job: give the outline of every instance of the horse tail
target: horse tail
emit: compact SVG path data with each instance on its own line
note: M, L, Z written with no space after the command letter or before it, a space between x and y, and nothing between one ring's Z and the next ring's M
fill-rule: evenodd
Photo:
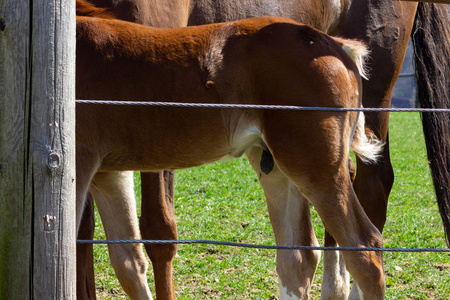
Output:
M355 154L360 159L367 164L376 163L377 159L379 158L383 148L384 143L378 139L374 133L369 129L365 127L365 118L364 114L360 111L354 134L353 135L351 147Z
M450 54L450 30L448 24L450 17L449 6L444 4L419 3L412 33L412 38L415 54L415 63L419 103L422 108L450 108L450 66L449 62ZM450 118L448 113L424 112L422 116L423 129L426 143L428 158L432 174L438 205L446 233L447 243L450 244L450 136Z
M82 16L95 17L107 19L115 19L115 17L108 9L104 8L100 8L95 6L89 2L84 0L76 0L76 15L78 16Z
M369 54L369 51L366 45L362 42L356 40L337 38L333 38L338 41L341 45L342 49L347 53L354 62L359 72L360 76L367 80L369 76L365 66L365 63Z
M362 161L368 164L376 162L379 157L384 145L384 143L379 140L371 130L365 127L365 117L363 112L360 112L352 140L351 148ZM343 39L338 39L343 49L355 63L361 76L362 77L367 79L368 75L365 68L365 62L369 52L364 43L355 40Z

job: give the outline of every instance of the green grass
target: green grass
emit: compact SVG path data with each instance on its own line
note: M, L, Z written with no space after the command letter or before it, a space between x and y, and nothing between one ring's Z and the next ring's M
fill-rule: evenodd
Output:
M262 190L254 173L244 157L227 163L218 163L198 168L176 171L175 205L180 239L205 239L274 245L273 235ZM440 247L446 247L441 222L436 203L426 157L419 114L392 112L390 130L391 156L396 178L389 202L388 218L383 235L385 247ZM275 251L204 245L180 245L174 268L177 299L278 299L278 285L275 270ZM450 255L426 253L387 253L383 256L387 284L386 299L450 299ZM97 292L100 299L117 298L126 298L109 264L106 246L95 246L95 252ZM322 268L320 264L312 290L312 299L319 299ZM323 245L323 228L317 214L312 211L317 238ZM95 239L103 239L104 235L100 228L99 219ZM154 294L152 272L150 268L149 273L149 283Z

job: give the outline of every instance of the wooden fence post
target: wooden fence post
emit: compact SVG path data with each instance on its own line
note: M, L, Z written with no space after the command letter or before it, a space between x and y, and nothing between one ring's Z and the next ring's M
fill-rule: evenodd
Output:
M75 1L71 0L0 0L0 299L76 299L75 274L75 101Z

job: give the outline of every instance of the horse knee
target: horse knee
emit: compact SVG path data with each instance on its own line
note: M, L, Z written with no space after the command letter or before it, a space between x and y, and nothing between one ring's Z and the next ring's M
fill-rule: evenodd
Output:
M114 269L118 279L125 292L129 295L131 299L152 299L147 283L146 273L148 268L148 263L142 250L142 246L140 245L126 244L128 245L113 245L109 246L111 263Z
M171 262L175 256L177 252L177 248L178 248L177 244L145 244L145 248L150 259L153 265L160 264L164 263ZM177 240L177 234L171 234L174 232L171 230L167 230L167 234L160 238L150 238L151 240L155 240L159 239L164 240ZM147 239L149 238L144 238Z
M131 270L135 271L139 274L145 273L148 267L148 263L143 253L141 245L127 244L129 245L112 245L110 248L110 254L111 262L115 268L117 268L123 271L124 270L130 271Z
M178 238L176 221L174 215L170 214L160 218L154 216L142 215L139 221L140 230L143 238L147 240L177 240ZM172 261L177 251L177 244L145 244L146 251L152 263Z
M153 265L154 264L160 264L164 263L171 262L175 256L177 252L177 245L173 244L167 244L165 245L146 245L146 250L150 259Z
M317 250L279 250L277 253L277 267L276 267L279 279L280 291L280 299L309 299L309 295L313 278L320 260L321 253Z

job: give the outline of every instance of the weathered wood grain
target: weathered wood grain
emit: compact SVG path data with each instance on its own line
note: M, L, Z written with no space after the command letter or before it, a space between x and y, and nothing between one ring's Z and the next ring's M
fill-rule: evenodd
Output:
M0 1L0 299L30 299L30 282L31 270L30 266L31 248L31 230L32 198L30 192L31 181L29 176L28 151L28 131L29 119L28 114L29 98L28 65L30 57L29 43L30 39L29 22L30 18L28 2L22 1Z
M75 106L74 102L75 42L75 1L67 0L38 1L12 0L0 0L0 299L75 299L75 183L74 130Z

